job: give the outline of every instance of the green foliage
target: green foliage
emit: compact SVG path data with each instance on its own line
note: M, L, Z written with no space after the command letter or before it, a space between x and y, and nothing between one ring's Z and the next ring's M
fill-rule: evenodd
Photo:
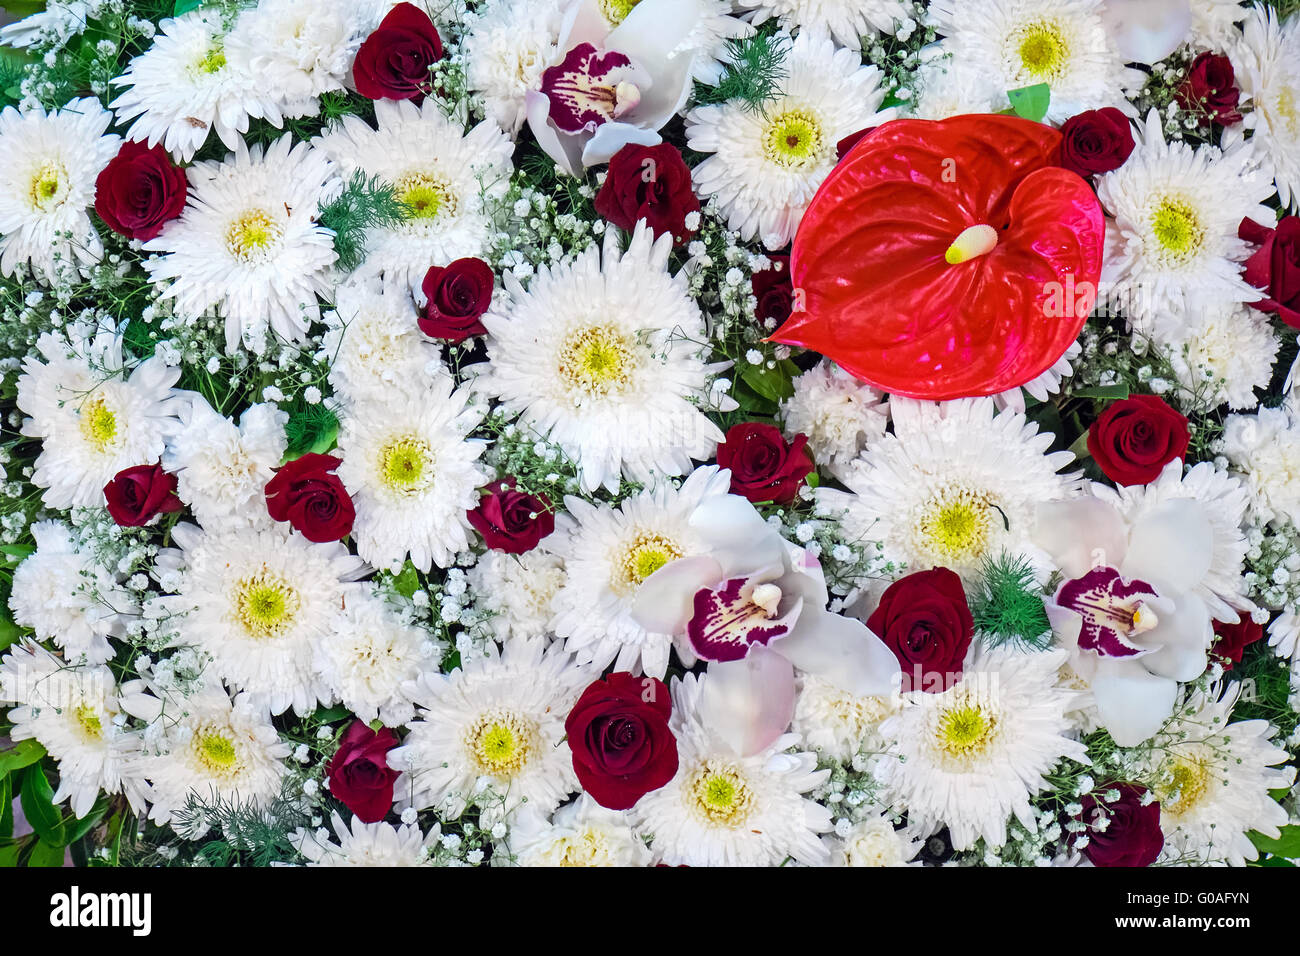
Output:
M284 461L289 461L308 453L325 454L333 447L338 432L339 422L336 414L323 403L310 404L303 402L291 412L286 427L287 447Z
M1249 836L1253 844L1261 851L1286 859L1300 859L1300 826L1294 825L1290 825L1280 828L1280 837L1275 839L1254 831L1250 832Z
M1265 719L1278 727L1283 739L1293 733L1300 718L1289 705L1290 687L1290 672L1286 662L1276 657L1265 641L1261 640L1244 648L1241 662L1228 672L1228 677L1241 681L1244 685L1241 696L1233 709L1233 720Z
M737 101L747 109L761 111L764 104L780 94L781 84L786 78L785 60L788 50L786 42L767 32L761 31L748 38L729 40L724 59L728 65L716 86L696 85L696 100L701 104L715 104Z
M67 843L67 832L60 810L52 803L53 789L41 765L37 763L27 768L24 774L20 797L23 813L35 832L43 841L61 847Z
M339 258L338 267L345 271L351 271L361 264L366 257L365 234L368 229L397 226L407 218L407 209L397 197L395 188L378 177L367 177L362 171L356 171L338 197L321 209L318 219L320 224L335 232L334 246Z
M214 831L218 838L196 842L192 848L192 860L185 854L177 856L173 862L182 865L193 862L214 866L266 866L276 861L294 860L298 855L289 838L295 829L309 825L309 813L301 801L291 798L287 789L263 808L254 803L214 794L207 800L194 793L189 794L185 805L173 814L173 829L178 832L203 835Z
M1046 647L1051 637L1050 623L1047 617L1042 594L1028 561L1021 556L1002 552L996 559L984 558L981 568L982 583L979 591L970 596L970 607L977 631L981 633L986 643L995 646L1011 642L1038 648Z
M1007 91L1007 95L1015 115L1034 122L1042 122L1047 114L1050 103L1050 89L1047 83L1041 83L1030 86Z
M46 752L43 746L36 741L31 739L17 741L11 748L0 751L0 776L4 776L32 765L40 761Z

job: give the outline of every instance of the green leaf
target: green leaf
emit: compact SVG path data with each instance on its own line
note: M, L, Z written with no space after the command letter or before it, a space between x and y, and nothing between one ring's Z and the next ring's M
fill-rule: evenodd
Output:
M11 838L13 834L14 820L12 803L13 799L12 778L7 775L0 777L0 840Z
M1107 386L1101 386L1073 389L1070 393L1071 397L1084 398L1091 398L1105 400L1119 400L1128 399L1130 392L1128 386L1122 383L1118 383Z
M201 6L205 0L175 0L173 15L177 17L194 10Z
M31 739L26 739L15 743L12 747L6 750L0 751L0 775L4 775L23 768L35 763L45 756L46 752L43 746Z
M401 573L394 578L393 585L395 590L404 597L411 598L420 585L418 573L409 560L404 565Z
M1035 122L1042 122L1047 114L1050 102L1050 90L1048 84L1041 83L1026 87L1007 91L1008 98L1015 114L1025 119Z
M8 564L17 564L35 552L35 546L27 544L14 544L10 545L0 545L0 555L5 555L4 562Z
M322 723L332 723L342 719L350 715L352 712L342 705L332 707L317 709L314 713L314 718Z
M1090 456L1087 445L1088 439L1088 432L1084 431L1068 449L1075 456L1076 460L1081 460Z
M108 795L101 793L86 816L76 819L72 822L71 829L68 835L68 843L74 843L83 837L101 821L107 812L109 805Z
M27 867L62 867L65 861L65 850L63 845L49 842L42 838L38 840L27 860Z
M47 5L46 0L8 0L0 4L0 8L9 13L15 18L24 18L44 10Z
M17 641L23 630L14 623L7 609L0 609L0 651L2 651Z
M817 472L813 471L808 474L805 478L805 482L809 488L815 488L819 486L820 482L820 478Z
M1253 844L1260 850L1276 856L1291 859L1300 859L1300 825L1289 825L1281 828L1281 836L1277 839L1268 837L1255 831L1250 831L1249 836Z
M741 379L760 396L773 402L779 402L791 396L794 391L792 380L798 373L798 368L789 359L776 363L775 368L767 368L766 363L759 365L751 365L746 362L741 371Z
M40 764L33 764L25 771L20 798L22 811L35 832L45 841L62 846L66 844L66 831L60 810L53 804L53 790Z

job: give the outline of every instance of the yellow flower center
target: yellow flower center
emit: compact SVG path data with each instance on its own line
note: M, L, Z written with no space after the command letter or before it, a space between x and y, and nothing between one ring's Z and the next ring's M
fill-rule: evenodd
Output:
M537 732L531 721L511 712L498 710L482 715L470 728L467 735L467 747L481 774L499 777L512 777L521 771L527 763L535 747Z
M754 794L736 767L709 759L692 774L687 789L693 802L693 808L711 823L731 828L737 828L743 824L754 808Z
M103 733L102 723L95 708L83 703L77 706L73 711L74 718L85 737L92 740L102 739Z
M1058 78L1064 70L1069 57L1069 46L1064 33L1057 24L1049 20L1040 20L1019 29L1013 36L1022 72L1036 81L1049 81Z
M379 458L379 473L382 483L391 490L404 493L419 491L428 486L432 478L433 451L427 442L415 436L393 438L381 448Z
M281 226L264 210L254 209L246 212L231 223L226 232L226 245L229 252L234 258L242 262L261 262L267 259L283 233Z
M440 177L423 173L413 173L404 177L396 184L396 198L407 207L408 215L413 219L425 221L435 220L441 213L455 213L456 203L448 182Z
M1204 797L1209 787L1211 774L1203 762L1191 757L1181 759L1177 759L1169 769L1170 781L1166 786L1158 788L1158 794L1161 805L1162 813L1177 815L1185 814L1194 808Z
M79 426L83 438L102 452L118 438L117 415L109 408L103 396L97 395L88 400L81 408L79 414Z
M996 722L978 703L961 703L948 708L940 715L936 737L937 747L950 756L962 758L977 755L985 749L992 737Z
M1156 207L1151 217L1151 231L1160 247L1159 254L1167 263L1180 264L1189 261L1199 253L1205 240L1206 231L1196 210L1186 201L1173 197L1164 197Z
M653 532L644 532L637 535L624 549L615 562L615 575L611 585L615 591L625 594L631 592L652 574L671 561L683 557L684 552L673 540L661 534Z
M599 0L600 9L609 23L614 26L619 25L630 13L641 0Z
M34 210L47 211L61 204L68 194L68 179L67 172L61 164L50 162L41 166L32 177L28 198Z
M208 772L216 776L232 776L238 769L238 752L231 736L227 730L204 728L194 734L192 746L193 754L199 764Z
M1289 86L1282 86L1275 101L1275 111L1283 120L1291 136L1300 136L1300 114L1297 110L1295 90Z
M924 511L917 528L929 554L945 562L967 562L982 555L987 548L992 527L991 507L983 497L970 490L959 490L937 496Z
M227 64L227 60L222 47L218 45L211 48L207 51L202 59L197 62L197 71L208 74L214 74L224 69Z
M805 169L814 165L822 158L825 140L820 123L814 114L804 109L793 109L777 114L768 120L763 141L763 152L768 160L783 168Z
M559 351L558 374L571 390L591 396L604 396L621 392L631 381L635 360L631 339L610 326L591 326L571 334L566 338Z
M234 603L236 619L249 637L257 639L269 639L281 636L290 629L301 606L301 599L298 591L283 578L271 572L264 571L256 575L240 580L236 586Z

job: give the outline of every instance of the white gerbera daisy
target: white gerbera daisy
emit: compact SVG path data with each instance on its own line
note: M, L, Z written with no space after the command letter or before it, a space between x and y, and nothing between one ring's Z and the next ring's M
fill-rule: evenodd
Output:
M1072 343L1057 361L1041 374L1023 385L992 396L998 409L1009 408L1022 413L1027 409L1025 395L1031 396L1040 402L1047 402L1052 395L1060 392L1063 380L1073 375L1072 360L1076 359L1083 351L1078 341Z
M116 652L108 638L125 636L125 621L139 613L138 602L100 562L80 553L68 526L54 521L39 521L30 528L37 549L14 570L9 604L15 623L33 629L39 641L52 641L60 647L70 662L85 660L98 664L111 660Z
M1085 746L1067 736L1073 729L1066 715L1073 705L1074 693L1058 683L1057 671L1067 656L1059 650L1022 652L1003 649L975 654L965 668L961 681L942 693L908 692L903 709L880 726L890 748L874 768L888 798L918 827L934 829L947 824L955 850L969 849L981 836L991 848L1005 842L1007 818L1013 814L1024 826L1034 829L1034 814L1029 798L1049 785L1042 777L1064 756L1087 764Z
M269 526L270 521L265 502L265 485L272 478L284 455L287 443L285 429L289 416L272 403L253 404L242 413L239 425L219 414L199 395L181 412L182 427L170 442L162 462L165 470L177 475L177 496L189 506L198 522L210 531L223 524L240 523Z
M168 366L158 354L130 369L124 356L120 332L77 325L68 329L68 338L46 332L37 340L36 354L27 356L17 388L17 407L31 417L24 419L20 434L42 442L31 481L45 490L41 498L47 507L58 509L103 505L103 489L121 469L159 461L166 441L180 425L175 415L181 404L174 387L181 370Z
M1109 106L1126 106L1126 90L1140 88L1145 75L1127 68L1101 18L1102 0L935 0L927 7L931 20L944 37L943 48L952 52L954 62L990 76L1001 90L1014 90L1045 82L1052 92L1046 120L1057 124L1082 111Z
M708 675L687 675L672 686L673 708L670 725L678 744L679 769L669 784L642 797L631 812L638 832L652 837L652 849L657 859L671 866L776 866L789 858L806 865L824 865L830 854L817 835L831 829L830 812L803 795L823 783L830 771L816 769L817 759L812 753L787 752L801 743L797 734L782 735L764 750L743 758L735 754L712 733L702 720L701 697L707 691Z
M1123 166L1098 178L1097 193L1114 222L1108 229L1102 279L1114 297L1123 302L1132 325L1163 344L1176 339L1190 303L1256 301L1261 295L1241 277L1242 264L1252 248L1237 236L1241 221L1246 217L1272 227L1277 220L1272 211L1260 204L1274 192L1271 176L1255 167L1256 155L1246 143L1224 152L1207 146L1194 148L1185 143L1164 141L1160 114L1153 110L1139 129L1139 143Z
M759 238L769 248L777 250L790 242L811 199L836 162L836 145L842 137L893 118L893 109L876 112L884 98L879 69L862 64L860 56L851 50L836 49L830 39L807 31L789 44L781 95L764 103L762 112L751 111L738 102L696 107L687 117L688 146L696 151L714 154L693 168L694 183L701 198L715 197L731 228L747 239Z
M598 671L572 666L568 654L540 639L512 640L499 652L490 644L488 656L473 658L448 675L426 673L405 691L422 707L402 745L388 753L389 766L404 772L394 787L399 807L435 808L455 819L476 799L487 816L501 818L523 803L547 815L578 787L569 750L563 743L565 718L583 688L598 676ZM493 792L484 798L481 787L490 787Z
M1026 556L1037 565L1042 554L1028 541L1036 505L1065 497L1075 482L1057 472L1074 458L1069 452L1048 452L1054 436L1041 432L1020 413L1008 409L997 413L992 399L965 399L937 404L895 397L890 403L895 432L878 440L840 473L849 493L818 488L818 510L828 515L843 511L843 527L849 540L882 541L882 558L918 571L937 566L948 567L969 579L984 558L995 558L1003 551Z
M233 353L240 343L258 354L266 349L268 328L278 338L299 342L320 313L317 295L327 296L332 288L333 233L315 221L321 205L340 184L326 155L285 135L264 151L260 144L247 148L241 139L225 162L204 161L188 168L191 194L182 216L143 248L164 254L144 261L152 279L164 287L161 298L175 299L178 314L196 317L213 308L226 319L226 350Z
M395 390L418 397L424 395L431 387L433 377L446 374L438 344L419 330L418 317L408 292L401 290L384 292L378 279L343 284L336 291L334 309L325 313L323 319L327 330L322 338L320 356L330 364L329 380L337 400L347 403L390 400Z
M839 46L859 50L863 36L879 33L893 33L906 21L911 19L912 6L902 0L738 0L738 7L751 12L751 21L756 27L770 19L777 18L782 28L792 33L797 29L807 32L819 31L830 34Z
M1236 302L1190 309L1182 340L1173 342L1168 356L1180 383L1193 393L1202 396L1201 409L1207 411L1226 403L1234 411L1250 410L1260 404L1256 389L1265 389L1271 380L1273 367L1281 343L1266 315Z
M908 830L898 830L886 815L877 815L856 823L843 838L828 838L832 848L831 864L837 866L860 867L893 867L922 865L918 862L912 863L924 842L911 835Z
M300 828L291 835L291 843L312 867L413 867L434 865L430 855L441 835L440 827L435 825L426 836L415 824L406 824L396 827L384 822L364 823L354 816L349 827L335 810L331 815L331 824L339 842L331 841L329 832L323 828L311 831Z
M360 719L369 723L378 719L391 728L407 724L414 715L414 704L403 689L427 670L436 670L445 648L429 632L415 625L396 607L376 596L352 596L341 613L333 616L328 632L319 640L317 660L323 679L337 698Z
M179 625L181 641L211 655L216 675L236 690L244 691L249 704L278 715L291 707L299 715L307 714L320 702L330 703L330 688L320 674L316 659L318 645L334 626L334 619L359 589L351 583L369 570L339 542L314 544L280 523L264 530L230 527L209 533L187 523L175 526L171 538L182 551L159 556L159 569L183 568L176 595L154 599L160 608L174 615L184 615Z
M548 633L550 622L556 610L555 599L566 579L562 561L556 556L535 549L520 555L512 555L489 550L468 572L470 591L479 606L490 614L487 624L496 640L503 641L513 637L531 637Z
M653 858L643 840L632 831L628 812L610 810L598 804L585 792L577 800L557 811L549 821L537 811L521 812L509 832L509 849L521 867L641 867L650 865Z
M884 747L879 734L879 725L898 710L902 700L896 696L856 696L817 676L805 674L798 679L798 695L791 729L802 737L807 747L841 763L848 764L862 751L880 750Z
M407 556L417 568L427 572L433 564L446 568L469 543L466 513L478 504L477 489L491 477L477 461L486 447L482 440L465 438L482 420L485 409L470 404L467 389L455 390L451 376L440 376L422 396L396 394L388 403L372 402L347 410L341 420L338 455L344 460L336 473L354 498L356 513L353 535L359 555L376 567L399 567Z
M406 220L397 226L372 228L366 234L367 257L353 274L359 279L382 275L386 291L407 292L422 306L425 300L421 287L430 266L444 266L455 259L482 255L491 233L488 203L504 195L511 177L513 144L494 121L482 122L467 132L444 115L437 97L428 97L420 108L409 101L379 100L375 102L377 130L358 117L349 115L314 143L337 163L345 177L359 171L394 185L397 197L409 211Z
M1248 9L1240 37L1227 49L1234 64L1236 78L1244 96L1249 97L1252 108L1245 125L1253 131L1250 142L1270 163L1281 205L1295 211L1300 208L1300 19L1293 15L1281 25L1274 8L1256 4Z
M184 700L184 714L176 723L165 726L157 753L144 759L143 770L152 786L150 819L157 823L170 823L177 812L185 808L190 795L210 804L220 801L246 807L263 808L280 796L286 760L292 750L291 744L282 740L261 706L253 705L244 694L231 699L221 692L208 689ZM182 834L195 837L203 834Z
M67 799L75 816L85 817L102 790L110 795L123 794L137 812L145 810L147 789L137 767L141 748L140 736L125 727L126 717L112 672L106 666L74 667L34 643L25 640L11 648L0 666L0 700L16 703L6 717L13 726L6 732L12 740L36 739L58 763L58 787L51 799L56 806Z
M1251 496L1251 510L1259 522L1279 525L1286 522L1300 528L1300 418L1283 408L1260 408L1256 415L1231 415L1226 419L1224 434L1217 448L1234 469L1242 474Z
M1288 812L1269 795L1269 790L1289 788L1294 782L1295 768L1281 765L1289 760L1288 752L1272 740L1277 730L1265 720L1229 721L1242 685L1235 682L1226 692L1217 687L1193 692L1154 740L1146 763L1147 781L1161 805L1160 824L1166 838L1164 856L1174 863L1224 863L1240 867L1259 855L1248 834L1255 830L1273 839L1281 838L1279 828L1288 824Z
M640 584L661 567L680 558L703 553L706 547L688 519L704 500L728 493L731 473L707 465L693 472L678 489L666 482L624 500L617 508L592 504L574 497L565 498L567 513L556 516L556 532L541 541L542 549L563 557L566 571L565 583L552 603L557 611L549 627L559 636L566 638L566 649L577 654L578 661L603 668L612 663L617 671L640 672L663 679L673 644L672 635L649 632L631 614ZM695 657L685 640L678 643L678 654L693 665Z
M74 99L61 109L47 114L41 107L21 111L9 106L0 113L0 147L6 159L0 172L0 274L11 277L19 265L30 264L33 273L49 282L60 276L75 278L102 257L103 245L87 211L94 202L97 176L116 154L121 138L105 132L114 119L95 98Z
M563 18L564 6L561 0L494 0L474 16L462 45L468 88L482 94L486 113L513 139L526 119L525 94L541 87L541 76L546 67L561 58L556 46Z
M888 405L881 393L857 379L827 359L793 379L793 395L780 404L784 435L789 439L800 433L807 436L807 447L816 462L835 471L855 458L869 445L883 436L889 420Z
M197 10L163 22L149 49L133 59L125 72L111 81L114 86L127 88L110 105L116 112L119 125L135 119L127 134L129 139L147 142L150 147L160 143L179 160L189 162L213 129L228 149L238 150L249 127L249 117L266 119L278 128L283 122L281 91L258 76L246 59L227 56L224 27L220 11Z
M620 254L616 230L606 230L603 251L593 245L569 264L541 268L526 293L509 273L504 280L513 304L490 312L481 319L488 332L488 368L477 380L477 387L498 398L505 413L560 447L580 468L582 489L618 491L621 475L647 484L659 476L684 474L692 468L692 459L708 459L724 435L692 402L707 401L710 376L721 367L705 363L707 337L701 312L687 291L684 273L671 275L666 271L673 240L666 233L657 239L640 221L625 252Z

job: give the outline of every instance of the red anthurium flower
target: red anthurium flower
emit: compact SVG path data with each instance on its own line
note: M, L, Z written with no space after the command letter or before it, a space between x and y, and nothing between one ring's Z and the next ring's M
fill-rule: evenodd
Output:
M771 339L817 350L873 386L898 395L935 400L995 394L1030 381L1056 362L1078 335L1094 303L1101 269L1104 222L1100 204L1084 179L1053 164L1062 134L1041 124L1009 116L978 115L938 121L902 120L886 123L857 142L828 177L809 206L793 244L791 274L799 307Z

